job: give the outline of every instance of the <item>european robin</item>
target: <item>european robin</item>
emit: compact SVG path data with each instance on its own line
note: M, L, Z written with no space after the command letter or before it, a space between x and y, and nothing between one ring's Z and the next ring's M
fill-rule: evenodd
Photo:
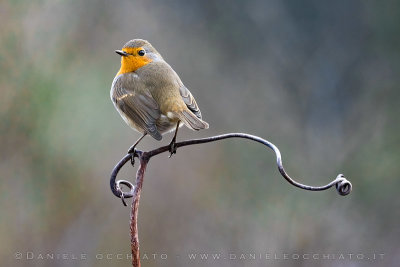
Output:
M176 147L175 143L178 130L182 123L192 130L208 129L209 125L202 118L200 110L195 100L190 91L186 88L177 74L152 45L148 41L140 39L135 39L126 43L121 50L114 51L121 56L121 66L112 83L110 95L115 107L128 125L142 135L129 150L131 154L139 142L148 134L157 140L162 140L162 135L175 129L175 133L170 144L170 154L176 153Z

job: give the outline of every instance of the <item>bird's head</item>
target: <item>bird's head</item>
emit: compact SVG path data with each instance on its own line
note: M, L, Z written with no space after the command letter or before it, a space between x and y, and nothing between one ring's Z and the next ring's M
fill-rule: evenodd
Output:
M145 40L139 39L129 40L123 47L122 50L116 50L115 52L121 56L121 67L117 75L126 73L133 72L146 65L154 61L163 60L161 56L149 42Z

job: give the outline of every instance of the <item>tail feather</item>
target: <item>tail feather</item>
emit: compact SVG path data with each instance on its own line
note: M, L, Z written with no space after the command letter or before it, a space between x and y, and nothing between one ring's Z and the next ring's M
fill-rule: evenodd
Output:
M176 114L179 119L189 128L194 130L207 129L209 128L209 124L199 118L189 110L184 110Z

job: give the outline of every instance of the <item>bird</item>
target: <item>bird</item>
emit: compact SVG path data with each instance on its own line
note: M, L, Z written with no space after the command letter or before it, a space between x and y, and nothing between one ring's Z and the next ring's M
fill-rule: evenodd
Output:
M143 138L148 135L159 141L162 140L162 135L175 130L174 135L169 145L170 158L176 151L176 139L179 128L183 125L190 129L194 130L209 129L209 124L203 120L201 112L194 97L171 66L166 62L160 54L147 40L139 39L134 39L129 41L123 46L121 50L115 50L116 53L121 56L121 66L112 83L110 94L111 99L116 109L126 123L133 129L142 134L140 138L129 148L128 153L134 153L136 147Z

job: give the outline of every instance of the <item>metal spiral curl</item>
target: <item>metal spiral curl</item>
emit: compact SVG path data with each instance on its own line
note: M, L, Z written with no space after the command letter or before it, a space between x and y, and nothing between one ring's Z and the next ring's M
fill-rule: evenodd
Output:
M123 166L130 160L132 156L128 153L114 168L112 172L110 180L110 184L111 190L116 197L121 198L122 201L125 207L127 205L125 201L126 198L130 198L134 196L134 192L135 186L130 182L126 180L116 180L118 173ZM121 185L125 185L129 188L129 192L124 192L121 187Z
M343 174L339 174L336 179L336 189L340 195L345 196L349 194L352 190L352 186L351 182L346 179Z

